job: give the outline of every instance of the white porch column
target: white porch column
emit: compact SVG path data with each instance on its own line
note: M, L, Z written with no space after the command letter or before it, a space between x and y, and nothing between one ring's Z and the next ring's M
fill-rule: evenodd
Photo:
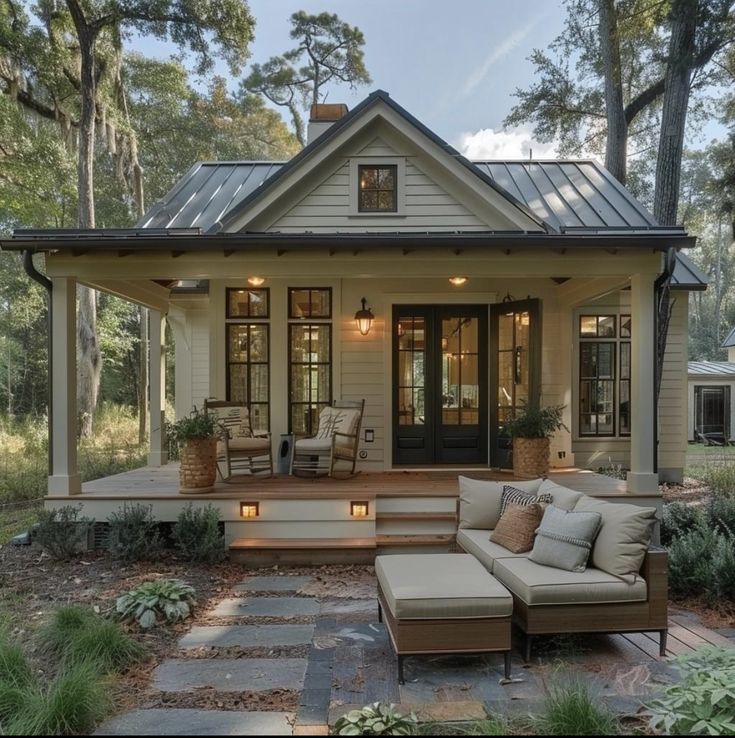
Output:
M655 274L634 274L631 279L631 301L632 323L631 358L631 469L627 476L628 491L636 493L656 492L658 488L658 475L654 472L655 466L655 386L654 373L656 348L655 325L655 299L654 288Z
M81 481L77 466L77 422L76 359L76 282L74 278L62 277L52 277L51 307L52 311L51 339L52 365L51 387L52 391L51 406L51 442L52 468L48 483L48 494L53 495L75 495L81 493Z
M161 466L167 463L167 450L165 434L165 409L166 405L165 362L165 317L158 311L150 309L149 314L149 383L150 403L149 407L150 425L150 449L147 463L151 466Z

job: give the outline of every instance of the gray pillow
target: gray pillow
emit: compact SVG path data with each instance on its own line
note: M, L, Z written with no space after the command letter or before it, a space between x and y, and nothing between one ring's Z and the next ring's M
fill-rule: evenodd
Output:
M504 484L499 482L472 479L459 475L460 504L459 509L459 528L480 529L490 530L495 528L501 514L501 507ZM534 494L540 487L542 480L537 479L524 482L513 483L515 487L528 494Z
M558 508L570 511L574 509L576 504L583 496L581 492L564 487L549 479L545 479L540 486L537 494L550 494L554 505Z
M574 572L581 572L585 571L594 540L601 526L601 515L596 512L570 512L549 504L544 514L529 559L535 563Z
M530 494L522 490L515 486L504 485L501 500L501 518L510 503L523 506L537 504L551 504L553 501L551 494Z

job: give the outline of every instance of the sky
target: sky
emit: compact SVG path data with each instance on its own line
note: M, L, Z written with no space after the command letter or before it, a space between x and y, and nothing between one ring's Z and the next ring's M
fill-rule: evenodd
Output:
M289 16L299 9L310 13L335 12L345 21L360 28L365 36L365 64L374 82L352 90L345 84L329 89L328 102L345 102L351 109L370 92L380 88L441 137L470 158L527 158L531 148L535 159L555 157L555 146L534 141L530 126L503 131L502 122L514 104L513 90L527 87L534 72L528 58L534 48L545 49L562 30L565 13L559 0L248 0L256 21L255 40L251 48L251 62L261 62L291 47ZM175 53L175 46L138 38L132 45L147 54L165 56ZM718 125L706 128L708 139L719 134ZM215 73L229 77L226 65L219 65Z

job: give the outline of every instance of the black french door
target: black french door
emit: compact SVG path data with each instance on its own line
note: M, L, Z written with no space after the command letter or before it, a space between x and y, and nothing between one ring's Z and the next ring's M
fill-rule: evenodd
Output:
M414 306L394 306L393 321L393 457L395 465L470 464L487 464L487 385L487 306Z
M490 403L490 463L492 467L509 468L512 464L512 441L504 432L504 425L526 404L537 404L540 399L541 365L541 341L540 302L536 298L519 301L508 301L492 305L490 312L491 355L490 366L490 387L497 387L495 399Z

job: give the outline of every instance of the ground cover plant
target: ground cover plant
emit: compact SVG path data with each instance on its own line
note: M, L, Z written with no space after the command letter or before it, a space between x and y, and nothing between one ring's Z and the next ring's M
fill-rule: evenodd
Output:
M191 586L180 580L155 580L146 582L131 590L117 599L116 610L122 619L129 622L137 622L140 627L144 629L152 628L160 622L174 623L185 620L191 615L195 602L194 597L195 591Z
M414 713L405 714L399 711L395 705L376 702L359 709L351 711L337 720L334 727L335 734L351 736L362 735L415 735L417 731L418 720Z

